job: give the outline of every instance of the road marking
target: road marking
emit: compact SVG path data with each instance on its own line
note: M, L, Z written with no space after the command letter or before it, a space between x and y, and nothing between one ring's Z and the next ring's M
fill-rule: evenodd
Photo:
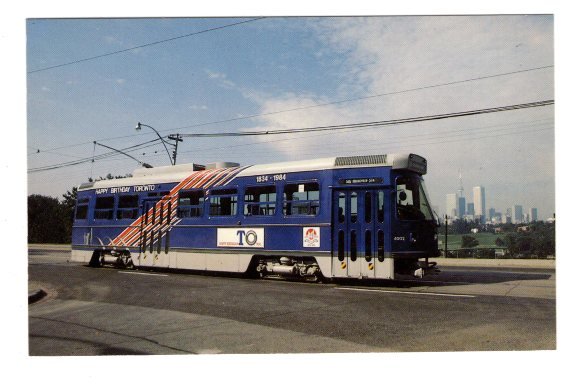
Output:
M369 289L361 288L339 287L335 287L334 289L346 290L365 291L372 292L387 293L406 294L417 295L440 296L457 297L474 298L477 297L473 295L459 294L445 294L441 293L421 292L399 291L393 290L389 290Z
M170 275L164 274L154 273L136 272L122 271L118 271L118 273L131 274L145 275L156 276L167 277Z

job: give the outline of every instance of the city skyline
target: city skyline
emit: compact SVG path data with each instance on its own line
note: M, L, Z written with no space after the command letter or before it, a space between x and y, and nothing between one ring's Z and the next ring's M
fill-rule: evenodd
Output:
M540 211L539 207L526 207L526 211L524 211L525 205L516 203L509 207L496 207L486 203L486 192L484 186L474 186L472 189L472 198L473 202L469 202L466 198L465 190L461 186L456 193L446 193L446 209L443 216L447 215L449 219L459 218L472 219L479 219L482 224L482 215L486 223L490 222L493 217L499 215L504 218L509 215L511 223L520 223L536 221L543 221L554 218L554 213L549 217L539 217L538 212ZM483 207L478 209L476 201L481 201ZM468 206L464 213L461 207L464 205Z

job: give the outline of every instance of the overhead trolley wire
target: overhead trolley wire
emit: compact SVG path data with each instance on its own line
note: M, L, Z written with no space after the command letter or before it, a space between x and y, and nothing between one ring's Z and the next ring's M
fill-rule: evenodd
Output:
M57 169L81 164L89 162L93 162L97 160L102 160L114 156L118 156L118 151L111 151L99 155L82 158L72 161L61 163L40 167L32 168L28 170L28 173L33 173ZM158 138L152 140L125 148L122 149L122 151L132 152L133 151L146 148L157 144L155 142L161 140Z
M408 89L371 95L355 98L339 100L295 108L245 116L209 122L202 123L174 128L160 129L159 132L173 131L177 130L204 126L254 118L314 108L356 101L405 93L451 85L461 84L463 83L499 77L555 67L553 65L544 66L509 72L455 81L424 86ZM89 144L93 141L80 143L52 148L43 152L54 150ZM121 139L137 136L132 134L121 136L101 139L97 141ZM28 155L40 153L39 151Z
M405 135L388 138L398 141L379 141L377 146L386 145L417 140L429 140L447 137L466 136L477 133L490 132L500 133L514 129L520 129L524 127L531 127L535 124L536 126L544 124L542 123L551 119L544 119L527 122L517 123L501 124L478 128L470 128L430 133L421 133L413 135ZM277 139L224 146L198 148L181 152L182 154L187 153L193 153L208 152L216 150L226 149L228 153L241 147L270 144L275 143L295 140L299 140L301 137L291 137L289 138ZM336 133L328 132L320 133L308 136L317 137L335 134L346 133L344 130ZM362 127L349 130L355 132L373 128L371 127ZM267 151L256 152L250 149L250 154L267 153ZM519 134L533 131L519 131L511 134L517 133ZM364 142L361 148L370 148ZM423 139L426 135L430 139ZM513 126L509 128L503 128L503 127ZM524 124L519 127L518 124ZM553 127L545 128L552 129Z
M27 72L29 74L45 71L65 66L93 60L118 54L142 48L164 43L197 35L243 24L263 19L266 17L257 17L252 19L225 25L178 36L166 39L144 44L120 50L98 55L65 63L42 68L35 69Z
M416 122L429 121L491 113L545 106L553 104L555 100L547 100L541 101L490 108L443 114L425 116L409 118L369 122L335 125L300 128L275 130L239 132L201 133L180 134L181 137L223 137L254 136L302 133L311 132L328 131L367 127L377 127L391 125L396 125Z
M481 76L479 77L449 82L418 87L402 90L376 94L348 99L337 100L335 101L299 107L283 110L244 116L211 122L202 123L198 124L173 128L172 130L184 129L235 121L278 114L303 110L350 102L370 99L380 97L412 92L440 87L493 78L533 71L555 67L553 65L538 67L492 75Z
M359 123L301 128L276 130L272 131L238 132L234 133L202 134L181 134L181 137L205 137L256 136L282 134L289 134L328 131L338 131L350 129L369 128L382 127L392 125L397 125L418 122L430 121L492 113L546 106L554 104L554 100L546 100L541 101L497 107L459 112L416 117L410 118L388 120ZM96 158L89 157L81 160L30 169L27 172L32 173L56 169L68 166L77 165L86 162L96 160ZM145 144L159 140L158 138L149 142L127 147L131 149ZM98 160L115 153L111 152L97 157Z

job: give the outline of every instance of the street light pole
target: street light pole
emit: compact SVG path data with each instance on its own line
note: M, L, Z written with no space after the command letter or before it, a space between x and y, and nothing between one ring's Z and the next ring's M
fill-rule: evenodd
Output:
M161 141L169 157L171 165L175 165L176 163L177 152L178 142L183 140L180 134L170 135L167 137L171 140L175 140L175 144L166 141L159 133L156 129L149 125L138 122L136 127L136 131L140 131L142 126L147 127L153 130ZM175 148L172 157L166 145L167 144L172 146Z
M174 135L170 135L169 134L168 139L173 140L175 141L173 154L173 165L176 165L177 154L178 146L178 142L182 142L183 140L181 135L180 134L176 134Z

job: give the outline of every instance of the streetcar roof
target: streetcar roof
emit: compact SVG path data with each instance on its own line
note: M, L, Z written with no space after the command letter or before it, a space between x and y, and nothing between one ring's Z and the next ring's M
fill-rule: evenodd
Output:
M299 172L346 168L374 167L381 166L389 166L395 169L410 169L425 174L427 169L415 169L415 161L421 161L424 165L427 161L420 156L413 154L387 154L382 155L372 155L341 157L332 157L315 159L273 163L250 166L238 174L239 177L244 176L252 176L264 174Z
M426 174L426 161L423 157L413 154L385 154L381 155L350 156L346 157L332 157L254 165L249 166L238 173L236 177L252 176L275 173L284 173L314 171L348 168L355 168L387 166L397 169L408 169L422 174ZM198 170L198 164L180 164L182 165L167 166L152 168L139 168L134 171L132 177L100 180L81 184L78 190L87 190L99 188L128 186L145 184L170 183L179 182Z

